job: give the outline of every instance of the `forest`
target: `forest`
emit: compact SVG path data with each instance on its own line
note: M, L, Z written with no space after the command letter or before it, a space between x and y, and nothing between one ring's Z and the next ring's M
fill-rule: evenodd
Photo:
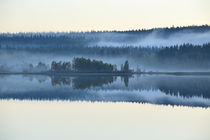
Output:
M47 58L52 54L54 58L62 56L66 58L79 57L84 56L82 57L93 59L99 59L107 62L116 64L118 69L122 68L120 62L127 60L129 60L131 69L141 70L166 71L210 71L210 25L203 25L201 26L189 26L181 27L159 28L124 31L102 31L80 32L65 32L31 33L0 33L0 54L2 51L0 66L9 67L8 65L17 65L10 61L10 59L19 54L26 57L32 57L44 56ZM34 59L27 63L38 63L39 61L44 62L44 57L38 61L34 62ZM17 63L24 63L28 60L19 58L21 59ZM55 60L51 59L44 63L50 64L50 63ZM116 66L112 66L114 67L109 69L116 69ZM114 61L110 61L111 58Z
M116 65L105 63L103 61L87 59L82 57L80 58L75 58L71 61L73 62L60 62L62 61L57 62L53 61L51 64L51 68L50 71L53 72L62 73L79 72L84 72L107 73L114 73L121 72L128 73L132 71L129 69L129 65L128 61L125 61L125 64L121 66L121 70L118 70Z

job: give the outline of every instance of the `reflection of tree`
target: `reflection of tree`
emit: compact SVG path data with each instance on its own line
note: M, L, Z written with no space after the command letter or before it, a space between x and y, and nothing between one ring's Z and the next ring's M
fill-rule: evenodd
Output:
M72 81L72 87L75 89L83 89L87 88L94 87L98 86L99 87L104 85L113 83L116 79L118 77L114 76L82 76L72 77L66 76L62 76L58 75L60 76L52 76L51 79L51 83L53 86L58 85L70 85Z
M70 76L54 75L51 77L52 81L52 85L70 85L74 88L59 87L53 88L48 86L50 85L45 84L39 88L40 84L36 84L37 81L35 82L35 86L31 86L32 82L27 79L33 78L35 80L43 80L49 78L46 76L40 76L40 77L36 75L33 77L33 75L22 77L25 79L19 79L18 76L13 77L8 76L0 75L0 83L4 83L4 81L16 80L18 82L26 80L22 85L18 85L12 84L8 86L7 90L3 91L0 95L0 99L12 99L47 100L61 100L84 101L97 101L108 102L106 101L115 102L127 102L152 103L157 104L193 106L209 107L210 91L210 77L203 77L195 76L197 77L185 76L143 76L136 79L134 78L130 79L129 88L126 88L120 84L116 81L116 76L76 76L72 77ZM121 77L124 82L128 87L129 76ZM93 87L98 87L93 90L82 90L87 88L91 88ZM145 91L142 92L142 90L147 90L153 94L145 94ZM156 90L159 90L167 94L166 96L161 94ZM198 98L187 99L187 97L194 97L199 96ZM0 84L0 88L5 86L4 84ZM172 97L171 95L177 96L177 98ZM20 87L22 88L17 89L16 86ZM112 86L111 82L115 82ZM110 84L107 86L103 85ZM104 87L100 88L102 86Z
M121 81L123 81L126 88L127 86L128 88L129 82L129 78L132 76L124 75L126 76L121 76Z
M124 83L126 87L128 87L129 81L129 77L127 76L122 77L124 78Z
M195 96L202 96L206 98L210 98L210 77L196 76L152 76L148 76L148 77L144 79L144 77L139 77L138 81L135 86L133 85L131 85L131 87L136 89L143 90L159 90L167 94L178 96L190 97Z
M100 87L104 85L113 83L116 79L116 77L114 76L82 76L74 78L72 82L73 82L73 88L78 89L83 89L92 87L96 87L96 86Z
M136 82L129 83L131 76L125 76L127 75L123 76L120 76L122 82L124 82L124 86L127 87L134 89L143 90L159 90L167 94L178 96L190 97L195 96L202 96L206 98L210 98L210 87L209 89L210 82L210 78L206 77L194 77L186 76L180 77L174 76L176 77L166 76L149 76L144 79L146 77L140 77L140 78L136 80ZM94 87L100 87L109 84L113 83L116 79L116 76L79 76L73 77L57 75L58 76L52 76L51 78L51 82L53 86L58 85L70 85L75 89L84 89ZM125 88L123 87L119 87L123 89ZM115 88L119 88L114 86L113 86Z
M192 79L184 78L182 79L171 79L170 82L168 81L163 80L158 82L158 89L167 94L177 95L186 96L184 97L200 96L202 95L203 97L210 98L210 89L209 87L210 83L210 79L206 78L202 79L198 78Z
M33 81L34 79L38 81L39 83L43 83L47 80L47 76L41 75L22 75L23 78L27 78L29 81Z
M58 85L70 85L71 83L71 77L65 76L52 76L51 79L51 83L53 86Z

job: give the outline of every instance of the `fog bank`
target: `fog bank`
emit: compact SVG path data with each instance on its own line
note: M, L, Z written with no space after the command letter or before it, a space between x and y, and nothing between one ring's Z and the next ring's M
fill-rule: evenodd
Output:
M162 47L180 45L186 44L201 45L210 42L210 32L201 33L185 32L175 33L170 35L164 36L163 36L157 31L153 31L153 32L149 34L144 36L140 35L133 35L122 33L102 33L102 34L98 36L98 41L91 44L88 46L99 46L118 47L125 47L129 46L142 47Z

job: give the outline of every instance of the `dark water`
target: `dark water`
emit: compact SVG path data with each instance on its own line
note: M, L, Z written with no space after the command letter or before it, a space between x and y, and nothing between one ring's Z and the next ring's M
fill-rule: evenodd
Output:
M198 107L210 107L210 76L179 76L157 75L144 75L122 76L55 76L33 75L0 75L0 99L7 99L30 100L59 100L80 101L103 102L114 102L147 103L155 104L172 105L176 105Z

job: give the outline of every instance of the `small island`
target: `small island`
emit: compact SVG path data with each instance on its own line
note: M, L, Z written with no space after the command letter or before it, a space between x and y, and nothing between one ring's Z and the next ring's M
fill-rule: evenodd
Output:
M93 60L82 57L81 58L77 57L72 60L72 62L64 62L58 61L60 62L53 61L51 64L51 68L49 72L52 74L93 74L116 75L129 75L133 73L133 72L129 67L129 62L126 60L124 64L121 65L121 69L119 71L116 64L112 64L106 63L102 61L96 60L93 59Z
M121 69L119 71L116 64L112 64L106 63L102 61L98 60L81 57L74 57L72 61L68 61L62 62L63 61L55 62L57 61L52 61L50 66L42 62L40 62L35 66L32 64L28 64L23 70L23 71L16 72L10 71L5 70L3 66L0 69L0 74L36 74L55 75L117 75L131 75L133 74L133 70L130 69L128 60L126 60L124 64L121 65Z
M145 74L154 75L152 74L159 75L210 75L210 72L168 72L148 71L141 71L137 70L135 71L131 69L130 68L128 60L126 60L123 65L122 63L120 69L118 69L116 64L112 64L104 62L100 60L91 59L82 57L76 57L71 61L52 61L50 65L39 61L37 65L30 64L26 64L22 70L23 71L11 71L7 66L1 65L0 68L0 74L24 74L45 75L67 75L71 76L82 75L102 75L123 76L130 76L134 74Z

